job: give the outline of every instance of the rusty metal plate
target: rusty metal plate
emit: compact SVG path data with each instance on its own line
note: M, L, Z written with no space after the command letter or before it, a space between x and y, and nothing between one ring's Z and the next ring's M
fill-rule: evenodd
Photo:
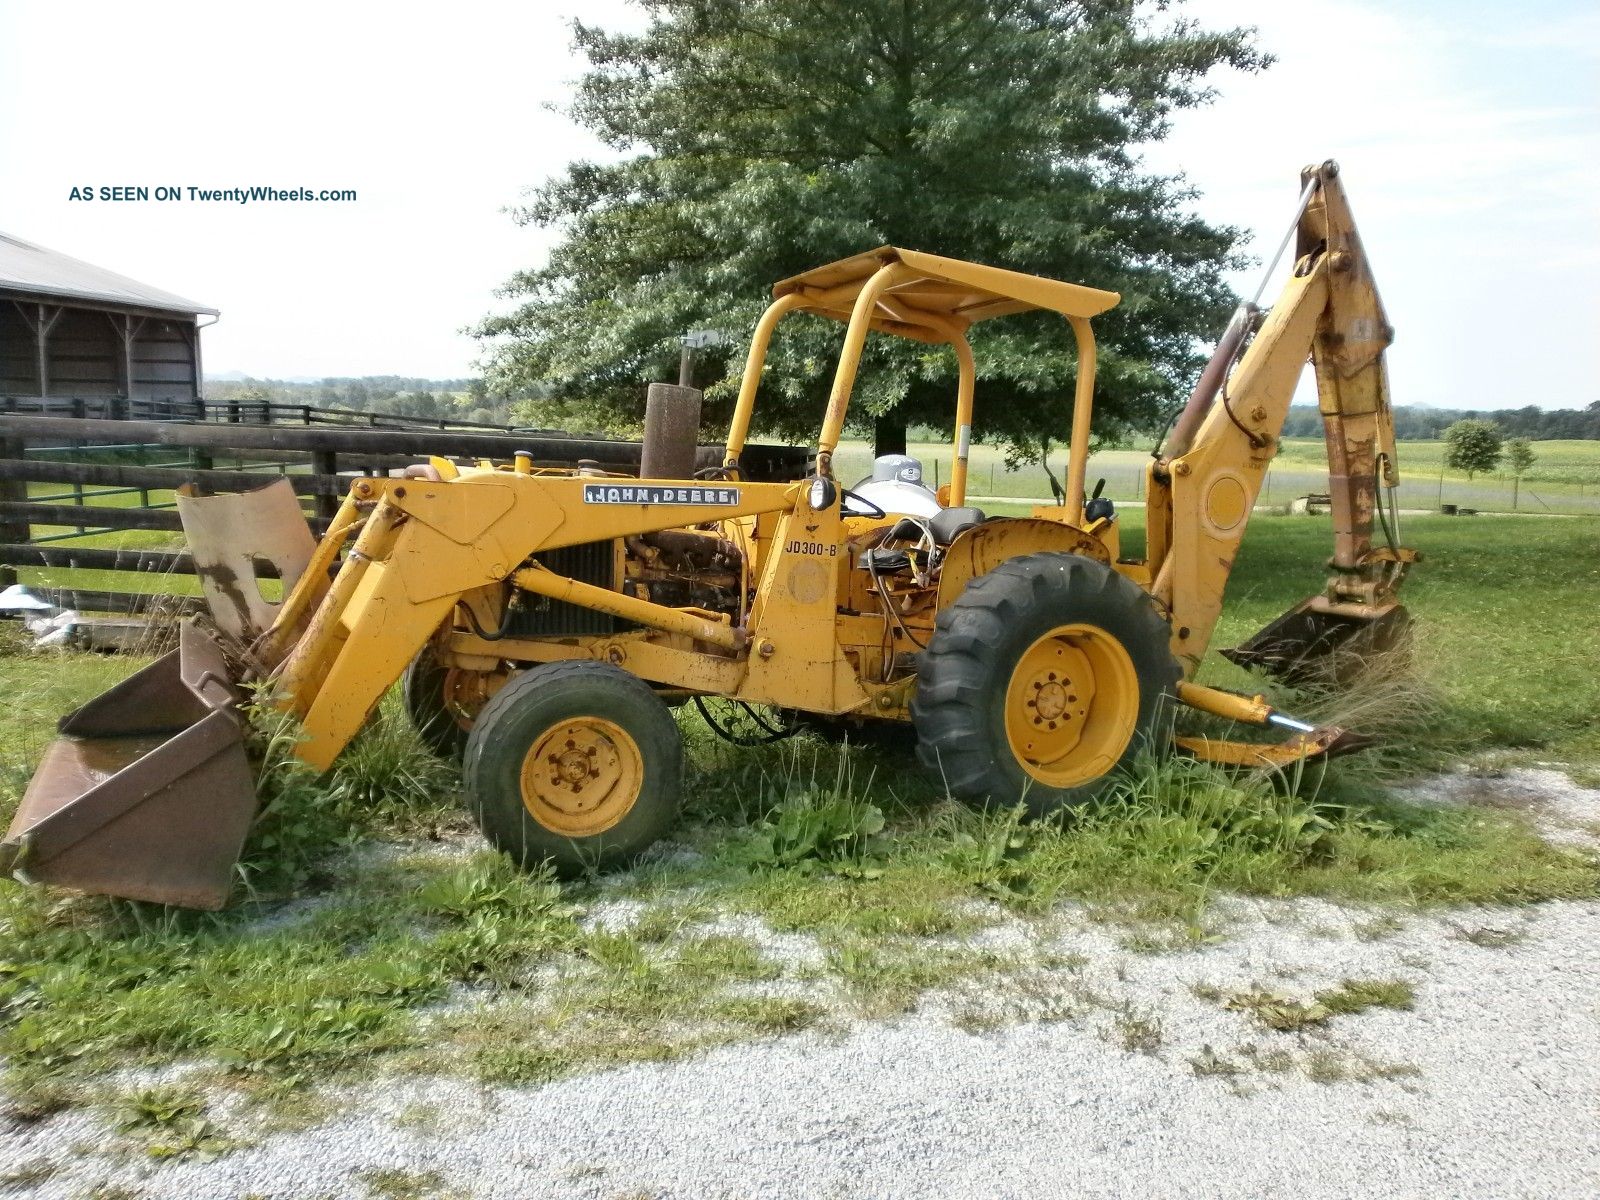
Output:
M184 625L178 648L62 719L62 736L48 747L0 848L0 871L27 882L52 884L99 894L205 909L222 908L232 889L235 864L257 808L253 777L245 754L237 694L227 680L221 649L195 626Z

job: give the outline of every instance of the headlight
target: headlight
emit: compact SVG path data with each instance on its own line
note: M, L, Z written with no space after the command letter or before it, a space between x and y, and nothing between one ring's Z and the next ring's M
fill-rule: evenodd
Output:
M831 479L819 476L813 479L810 484L808 495L809 504L815 510L831 509L837 497L837 488Z

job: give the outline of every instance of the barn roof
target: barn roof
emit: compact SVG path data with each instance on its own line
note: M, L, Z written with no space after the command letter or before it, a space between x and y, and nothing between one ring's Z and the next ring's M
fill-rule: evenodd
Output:
M218 316L218 310L94 265L0 232L0 291L12 291L108 305L137 307L198 315Z

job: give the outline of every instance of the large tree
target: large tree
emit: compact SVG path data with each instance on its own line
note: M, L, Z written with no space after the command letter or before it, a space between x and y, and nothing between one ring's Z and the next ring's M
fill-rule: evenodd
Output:
M574 163L514 213L519 222L558 229L560 237L544 267L517 273L504 290L519 306L481 324L501 387L542 387L541 424L560 414L615 425L639 420L645 381L674 377L680 337L688 329L726 330L732 343L700 363L710 427L727 418L743 359L742 345L777 279L886 242L1120 291L1122 306L1096 322L1101 346L1096 428L1110 435L1157 422L1198 369L1197 339L1217 334L1232 299L1221 272L1239 261L1240 231L1197 220L1185 181L1142 171L1137 148L1165 135L1173 111L1206 102L1213 68L1258 69L1266 63L1245 30L1205 31L1156 0L641 0L649 21L641 33L615 33L576 23L576 48L588 59L570 114L615 153L605 161ZM1064 322L1038 314L977 327L972 338L981 373L974 433L1029 455L1067 429L1075 356ZM950 351L882 337L872 340L851 408L855 428L873 431L881 452L902 443L907 423L951 427L956 364ZM841 327L820 318L792 317L779 329L757 410L757 428L809 441L820 422Z
M1492 470L1499 462L1502 451L1503 433L1494 421L1481 419L1464 419L1454 422L1444 433L1445 448L1444 464L1447 468L1465 471L1471 480L1476 473Z

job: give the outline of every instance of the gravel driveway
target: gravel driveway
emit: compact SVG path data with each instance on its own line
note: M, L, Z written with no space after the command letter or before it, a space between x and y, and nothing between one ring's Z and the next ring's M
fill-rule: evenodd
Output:
M759 1197L1464 1196L1593 1197L1600 1192L1600 904L1586 901L1402 917L1303 900L1225 903L1226 939L1191 951L1130 952L1116 931L1066 909L1049 921L1002 925L981 935L1083 957L997 994L985 983L944 994L897 1020L718 1050L684 1062L630 1068L519 1090L441 1079L388 1079L340 1096L347 1115L307 1132L275 1135L213 1161L157 1163L95 1149L108 1141L102 1117L80 1110L2 1134L5 1165L50 1160L57 1173L12 1194L46 1198L101 1195L225 1197L410 1196L658 1198ZM1346 979L1401 981L1414 991L1413 1006L1337 1014L1286 1031L1263 1025L1259 1004L1302 1005ZM1548 780L1564 829L1593 829L1600 795Z

